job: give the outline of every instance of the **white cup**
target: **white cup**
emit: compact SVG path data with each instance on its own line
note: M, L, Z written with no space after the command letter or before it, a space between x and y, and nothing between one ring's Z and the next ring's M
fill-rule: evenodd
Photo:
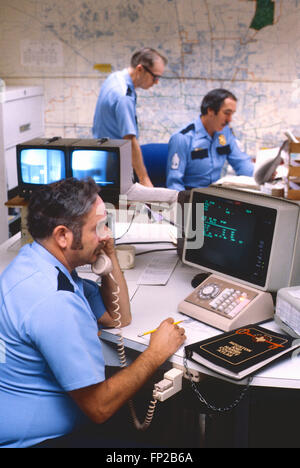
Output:
M130 269L134 267L135 263L135 247L131 245L120 245L116 247L116 253L120 267L123 270Z

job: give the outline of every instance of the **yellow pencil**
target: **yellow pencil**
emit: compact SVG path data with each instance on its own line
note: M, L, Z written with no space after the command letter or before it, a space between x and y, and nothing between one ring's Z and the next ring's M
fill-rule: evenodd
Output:
M154 329L154 330L149 331L142 334L139 334L138 337L142 337L149 334L153 333L158 329ZM180 323L184 322L184 320L180 320L180 321L175 322L172 324L176 325Z

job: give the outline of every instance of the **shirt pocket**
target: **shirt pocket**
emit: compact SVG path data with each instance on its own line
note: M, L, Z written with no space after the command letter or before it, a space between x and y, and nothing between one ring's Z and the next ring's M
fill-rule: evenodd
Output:
M224 146L216 147L216 150L219 155L224 155L228 156L230 154L231 150L230 145L226 145Z
M196 148L191 151L191 160L203 159L208 158L209 155L208 150L207 148L203 149L204 148Z

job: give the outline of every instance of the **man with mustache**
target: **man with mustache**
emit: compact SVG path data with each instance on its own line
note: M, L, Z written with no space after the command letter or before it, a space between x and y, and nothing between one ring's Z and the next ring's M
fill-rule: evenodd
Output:
M131 316L127 286L117 260L113 240L105 224L106 216L105 206L98 194L98 188L92 178L85 181L69 179L45 186L33 194L28 207L28 228L34 240L32 244L24 246L0 277L0 338L5 345L5 363L0 364L0 447L21 448L25 447L70 448L69 444L74 444L72 434L90 420L97 424L105 422L128 400L140 389L162 363L170 357L185 340L184 330L173 324L173 319L165 319L151 338L149 347L130 365L106 380L104 356L98 334L99 328L116 326L114 295L116 283L119 287L119 308L121 327L130 324ZM102 250L110 258L113 272L102 275L101 287L93 281L81 279L77 274L75 268L82 265L95 263ZM99 432L97 439L99 446L105 447Z
M210 91L203 99L201 106L201 114L197 119L172 136L169 142L169 151L167 167L167 187L180 191L198 187L204 187L213 183L221 177L223 167L226 160L233 168L237 175L253 176L253 164L250 157L241 151L229 125L236 110L237 98L229 91L221 88Z

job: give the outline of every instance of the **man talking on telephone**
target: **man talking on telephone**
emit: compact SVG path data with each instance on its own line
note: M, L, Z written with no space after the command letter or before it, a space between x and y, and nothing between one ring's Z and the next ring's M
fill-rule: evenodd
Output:
M0 277L0 338L5 344L6 356L5 363L0 365L0 447L25 447L68 448L68 443L72 444L72 436L88 419L99 425L107 420L136 393L161 365L181 346L185 339L184 330L174 325L172 319L165 320L151 337L149 347L131 364L105 381L105 364L98 334L101 327L112 327L116 325L113 300L117 282L119 288L120 322L123 327L131 322L130 306L126 283L117 261L113 241L104 222L106 217L105 206L98 194L98 188L92 179L82 181L68 179L44 187L33 195L28 207L28 228L34 240L32 244L24 246ZM80 265L97 263L98 256L104 252L108 258L113 272L102 276L101 288L93 281L80 279L74 269ZM99 437L99 447L105 447Z

